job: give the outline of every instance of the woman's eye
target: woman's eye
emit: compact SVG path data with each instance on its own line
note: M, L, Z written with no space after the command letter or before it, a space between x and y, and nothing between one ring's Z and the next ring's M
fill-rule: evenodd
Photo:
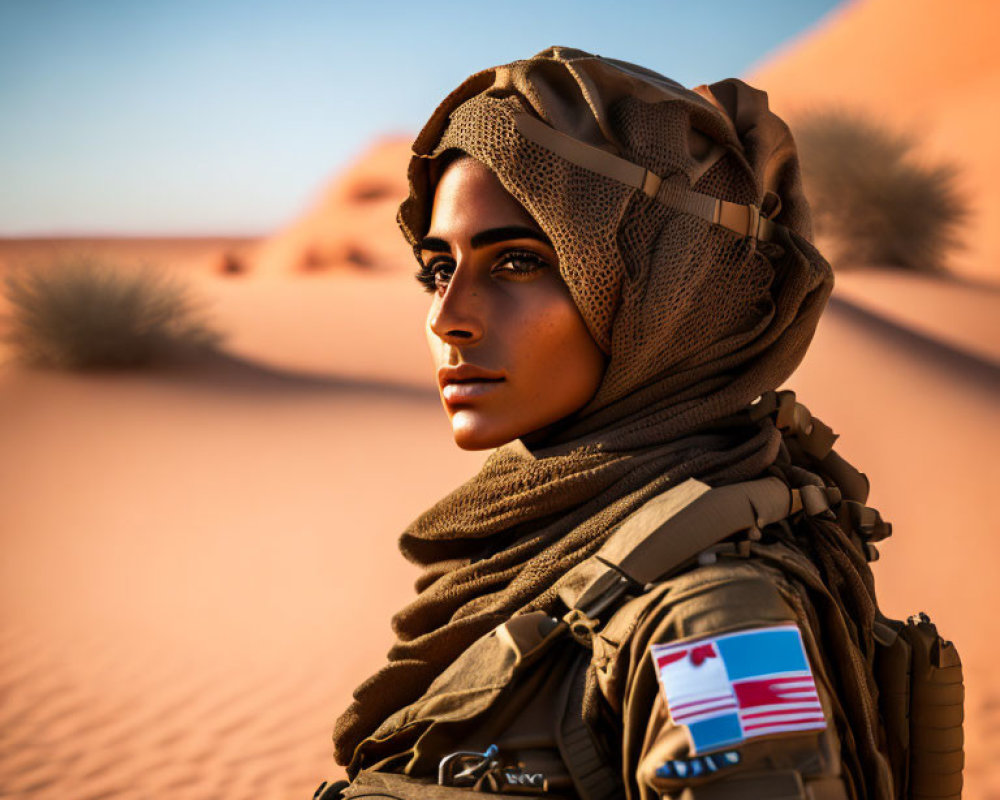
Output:
M502 254L490 269L491 275L500 277L505 280L516 280L527 279L550 265L536 254L528 251L511 251ZM428 292L444 293L452 279L456 268L454 260L446 258L438 258L421 265L416 275L417 279Z
M548 266L543 260L533 253L523 252L512 252L503 255L494 269L495 272L502 272L514 277L530 275Z
M454 270L454 265L450 260L444 259L439 259L431 262L427 267L428 279L429 288L440 291L447 287L452 277Z
M428 263L421 262L415 277L428 293L439 292L446 288L454 271L454 265L450 260L438 258Z

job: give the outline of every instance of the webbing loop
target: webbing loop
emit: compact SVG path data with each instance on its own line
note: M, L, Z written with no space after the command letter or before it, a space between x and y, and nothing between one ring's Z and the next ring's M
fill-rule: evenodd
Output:
M771 239L776 225L764 216L757 205L733 203L695 191L686 186L681 187L641 166L561 132L528 113L520 112L514 114L515 127L522 136L568 161L590 171L642 191L648 196L674 210L696 216L727 229L743 237L754 237L761 240Z

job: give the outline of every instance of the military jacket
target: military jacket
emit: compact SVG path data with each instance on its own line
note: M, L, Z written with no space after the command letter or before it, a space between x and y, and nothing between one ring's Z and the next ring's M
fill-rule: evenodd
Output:
M475 790L568 798L683 798L687 800L724 800L728 798L808 798L828 800L878 796L860 786L844 704L857 698L836 698L830 673L838 667L824 655L815 635L817 620L806 588L782 566L793 561L798 569L812 570L807 558L780 543L754 545L752 551L692 567L625 601L586 642L559 633L559 626L541 614L517 616L477 642L433 683L421 700L390 718L362 747L369 748L360 773L344 796L453 797ZM567 724L585 718L593 746L580 748L581 725ZM581 767L590 777L580 784ZM722 719L731 730L717 730ZM772 650L787 654L775 661Z

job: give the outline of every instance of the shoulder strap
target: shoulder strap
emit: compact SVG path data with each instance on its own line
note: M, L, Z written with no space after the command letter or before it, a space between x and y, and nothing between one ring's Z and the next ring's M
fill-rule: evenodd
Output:
M835 485L829 486L817 477L816 484L804 484L795 488L776 476L713 488L692 478L649 500L622 523L595 554L568 572L555 586L569 613L564 618L575 638L588 643L598 623L596 618L621 598L663 578L714 545L738 533L747 532L746 543L759 538L761 529L803 511L807 516L825 516L839 522L845 530L850 531L867 560L874 561L879 556L874 544L891 535L891 525L883 520L877 510L864 505L868 495L868 478L839 456L833 448L837 435L787 391L765 393L749 412L753 421L771 415L789 446L800 448Z
M568 572L557 584L558 595L569 610L564 619L575 638L588 642L598 623L596 618L630 590L637 590L661 579L711 546L739 532L746 531L749 539L759 538L761 529L803 509L803 498L799 490L791 488L778 477L766 478L713 488L695 479L690 479L651 499L626 519L611 535L597 553ZM810 497L810 504L818 514L827 508L824 497Z

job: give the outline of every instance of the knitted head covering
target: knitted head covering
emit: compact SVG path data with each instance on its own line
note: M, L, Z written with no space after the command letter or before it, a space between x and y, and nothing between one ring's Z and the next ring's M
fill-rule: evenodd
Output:
M529 59L485 70L469 77L438 106L415 141L409 171L411 193L398 212L399 227L416 251L428 225L433 191L429 179L429 161L450 148L458 148L488 166L548 235L558 256L561 274L595 341L610 357L608 374L587 413L616 400L666 373L684 373L691 381L754 363L754 370L768 369L771 384L786 378L803 355L831 285L830 267L807 242L811 235L809 211L802 191L794 143L786 125L767 108L767 95L733 79L691 91L644 67L563 47L552 47ZM761 249L759 234L780 240L798 269L778 273ZM770 329L788 333L770 355L761 353L759 338ZM783 227L780 232L761 217L761 210ZM791 315L799 317L793 331L786 331Z
M833 284L830 266L809 243L810 223L793 140L785 124L768 110L766 94L732 79L691 91L644 67L563 47L551 47L530 58L474 73L442 101L415 140L409 170L410 193L399 209L398 222L416 254L427 230L433 198L431 160L458 148L486 165L552 240L562 276L593 338L609 357L606 372L594 398L542 445L511 444L497 449L477 475L417 519L401 537L402 553L425 568L417 598L393 618L398 639L385 666L357 690L354 704L340 718L334 735L337 759L355 770L394 753L395 734L404 724L411 742L417 728L405 710L470 643L516 613L537 609L555 612L559 601L552 587L557 578L596 550L614 526L645 501L690 476L716 485L756 477L775 460L781 437L768 418L753 423L745 410L756 397L780 385L801 361Z

